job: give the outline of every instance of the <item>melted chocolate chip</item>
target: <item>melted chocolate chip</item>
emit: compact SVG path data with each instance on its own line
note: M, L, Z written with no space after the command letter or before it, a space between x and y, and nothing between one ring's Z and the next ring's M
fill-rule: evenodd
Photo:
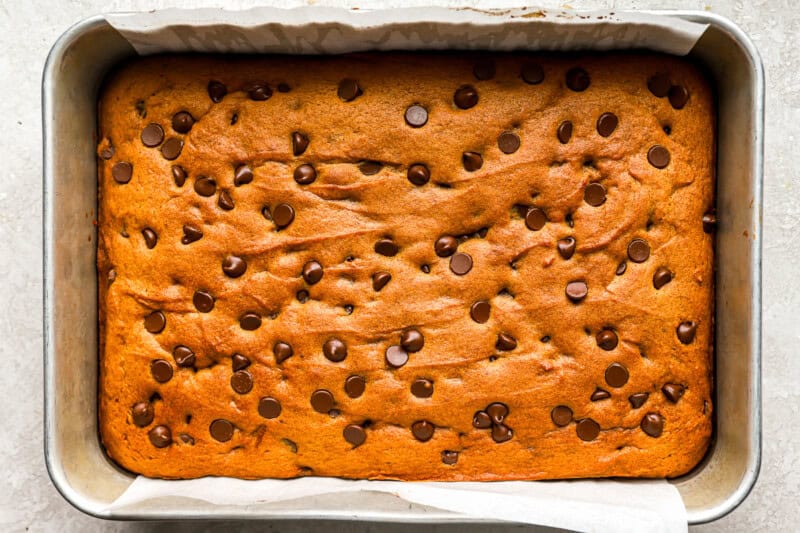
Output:
M227 442L232 438L234 429L233 424L227 420L223 419L216 419L209 425L209 430L211 437L220 442Z
M418 440L422 442L426 442L432 438L435 430L435 426L431 423L427 421L418 421L413 423L411 428L413 436Z
M266 419L273 419L278 417L282 410L280 402L276 399L271 397L262 397L259 402L258 409L259 415Z
M233 199L228 191L222 190L219 195L218 200L218 204L221 209L228 211L234 209L235 205Z
M215 304L215 300L213 296L208 292L204 290L197 290L194 294L193 299L193 303L198 311L203 313L207 313L213 310Z
M588 287L585 281L578 280L576 281L572 281L567 284L565 292L570 301L574 303L578 303L586 297L588 293Z
M192 350L186 346L178 345L173 350L173 357L178 367L193 367L196 361L196 357Z
M569 89L576 92L581 92L586 90L590 84L590 76L583 68L571 68L566 74L566 84Z
M188 112L184 111L181 111L172 116L172 129L178 133L187 134L192 128L195 121L192 115Z
M154 416L154 410L151 404L147 402L140 402L133 405L131 412L131 416L135 425L139 427L145 427L152 423Z
M633 409L637 409L641 407L647 400L650 393L644 392L642 393L637 393L630 395L628 399Z
M181 166L173 165L171 170L175 184L179 187L182 187L185 183L187 175L186 171Z
M462 155L462 162L464 169L470 172L477 171L482 167L483 163L483 159L480 153L474 152L464 152Z
M454 94L454 102L457 107L461 109L468 109L477 105L479 98L477 90L472 85L463 85L456 90Z
M603 137L609 137L617 127L619 122L618 117L612 113L607 112L602 114L601 114L596 124L597 133Z
M296 131L292 133L292 139L291 137L293 155L297 156L303 154L306 150L309 144L309 138L304 134L300 132Z
M291 345L285 342L279 341L273 345L273 351L275 358L276 362L279 364L283 362L289 358L293 356L293 349Z
M473 426L478 429L486 429L492 426L492 421L490 416L484 411L477 411L473 417Z
M510 154L515 152L519 149L520 145L520 138L516 133L507 131L500 134L498 138L498 146L501 151L506 154Z
M669 401L673 403L677 403L685 393L685 388L683 385L671 383L666 383L661 389L663 394Z
M332 338L325 342L323 346L323 352L325 357L332 362L342 362L347 356L347 347L344 342L336 338Z
M307 185L313 183L316 179L317 175L315 170L313 166L309 164L303 164L294 169L294 179L298 184L303 185Z
M662 434L664 422L660 414L653 413L647 413L643 418L640 425L641 429L648 435L655 438L659 437Z
M167 426L159 425L151 429L148 433L148 437L152 445L157 448L163 448L169 446L172 442L171 430Z
M593 441L599 436L600 428L599 424L590 418L579 420L576 426L576 433L579 438L584 441Z
M569 407L562 405L554 407L551 411L551 419L555 425L559 427L563 427L568 425L572 422L573 418L573 411Z
M377 241L374 246L374 251L379 254L384 256L391 257L395 256L399 251L399 247L390 238L384 238Z
M194 183L194 189L196 193L204 197L209 197L214 195L216 191L216 183L214 179L209 177L203 176L198 176Z
M352 101L363 93L356 80L347 78L349 79L343 79L339 84L337 92L339 98L346 102Z
M115 181L120 184L127 184L131 180L133 168L131 163L126 162L122 161L115 164L112 168L112 176Z
M364 429L360 426L352 424L345 427L343 431L343 438L349 443L356 447L360 446L365 442L366 438L366 434Z
M156 246L158 238L157 234L152 229L148 228L144 228L141 232L144 238L147 249L151 249Z
M404 329L401 334L400 341L402 348L409 353L415 353L420 351L424 345L424 337L420 331L414 328Z
M346 394L351 398L355 399L363 395L364 391L365 391L366 381L362 376L354 375L348 377L345 382L345 386L344 386Z
M597 207L606 202L606 189L602 184L595 182L593 183L589 183L584 190L584 201L591 206Z
M190 244L199 240L203 237L203 233L201 229L193 225L187 225L189 224L183 226L183 237L181 238L181 242L186 245Z
M517 342L515 338L509 334L505 333L499 333L496 342L495 346L497 350L504 351L509 351L514 350L517 346Z
M629 377L629 373L626 367L619 363L613 363L608 366L605 372L605 380L609 386L616 388L623 387L628 381Z
M385 352L385 359L388 365L393 368L399 368L405 365L409 360L408 354L400 345L390 345Z
M491 311L491 307L488 301L483 300L473 303L470 309L470 315L473 321L480 323L485 323L489 320Z
M163 157L168 160L174 160L178 158L182 150L184 144L182 140L174 137L165 141L161 147L161 152Z
M417 128L424 126L428 120L428 111L420 105L415 104L407 108L405 114L405 120L408 125L412 127Z
M648 151L647 158L649 163L655 168L662 169L668 166L670 162L670 153L664 146L658 145L653 145Z
M653 276L653 284L654 288L658 290L667 284L672 280L672 272L668 268L664 267L659 267L655 272Z
M689 94L688 90L684 87L680 85L674 85L669 89L668 98L670 103L674 109L679 110L683 108L687 103L689 98Z
M573 256L576 248L576 240L572 237L567 237L563 239L560 239L557 243L557 248L560 255L563 259L568 260Z
M451 257L449 265L452 272L457 275L465 275L472 269L473 263L471 256L468 253L458 252Z
M543 228L547 221L547 217L542 209L535 207L530 207L525 214L525 224L527 228L533 231L538 231Z
M228 277L237 278L241 276L246 272L247 264L243 258L229 254L222 262L222 270Z
M322 265L318 262L313 260L306 263L303 267L302 272L302 276L305 282L310 285L313 285L317 283L323 278L324 272Z
M166 319L164 315L161 311L155 311L146 316L144 322L145 329L149 332L153 334L157 334L164 330L166 323Z
M667 95L671 86L671 82L668 76L663 73L658 73L647 80L647 84L648 88L653 95L659 98L661 98Z
M148 147L155 147L161 144L164 138L164 132L161 126L155 123L150 123L141 131L141 140L144 145Z
M629 259L635 263L643 263L649 258L650 252L650 246L645 240L638 238L631 240L628 246L627 251Z
M334 397L328 390L320 389L312 393L310 400L313 409L320 413L327 414L334 406Z
M390 273L385 271L380 271L372 274L372 284L374 291L378 292L388 284L392 277Z
M596 338L597 345L603 350L610 351L616 348L618 344L618 337L616 333L612 330L608 329L603 329L597 333Z
M241 370L233 373L230 379L231 388L238 394L247 394L253 389L253 378L249 371Z
M236 168L234 175L234 185L238 187L252 182L254 178L254 174L250 166L246 165L241 165Z
M407 172L407 178L413 185L420 186L427 184L430 179L430 171L426 165L417 163L410 166Z
M220 103L224 97L227 93L227 89L225 85L218 81L213 80L209 82L207 89L209 96L214 103Z
M571 121L564 121L560 123L557 129L557 138L561 144L567 144L572 136L573 130L573 125Z
M171 380L173 376L173 369L170 363L163 359L158 359L151 361L150 366L151 375L158 383L165 383Z
M276 206L272 213L272 218L274 222L279 229L282 229L290 225L293 221L295 217L295 212L292 206L285 203L281 203Z
M410 390L413 395L418 398L427 398L431 397L434 391L434 383L430 380L421 378L414 381L411 386Z
M240 326L243 330L252 331L258 329L261 325L262 320L260 316L256 313L252 312L247 312L239 319Z
M599 401L610 398L611 394L607 391L598 387L592 394L590 398L591 402Z
M544 80L544 71L540 64L530 62L524 64L521 69L520 75L524 82L528 84L535 85L542 83Z

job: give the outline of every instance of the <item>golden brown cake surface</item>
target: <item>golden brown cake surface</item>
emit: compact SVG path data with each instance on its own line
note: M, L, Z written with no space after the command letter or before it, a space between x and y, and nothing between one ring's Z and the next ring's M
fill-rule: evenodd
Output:
M216 475L250 478L312 475L413 480L499 480L618 476L671 477L690 470L703 456L711 435L714 141L712 89L694 66L674 57L637 54L565 56L457 54L365 54L341 57L153 57L128 63L111 77L101 96L99 125L100 431L108 455L128 470L152 477L181 478Z

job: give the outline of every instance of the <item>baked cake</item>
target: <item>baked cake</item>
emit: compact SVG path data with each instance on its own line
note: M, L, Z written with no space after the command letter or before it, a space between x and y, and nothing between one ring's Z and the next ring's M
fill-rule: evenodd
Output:
M109 78L99 100L99 188L100 432L109 456L129 471L152 477L191 478L205 475L284 478L309 475L405 480L523 480L614 476L658 477L683 475L703 457L711 435L715 125L712 90L702 72L683 59L649 54L562 55L369 53L336 57L267 57L156 56L129 62Z

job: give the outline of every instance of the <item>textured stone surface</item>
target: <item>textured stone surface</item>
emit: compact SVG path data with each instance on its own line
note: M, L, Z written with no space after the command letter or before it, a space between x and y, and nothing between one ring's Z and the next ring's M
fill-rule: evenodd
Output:
M66 503L51 486L43 463L41 420L42 416L41 227L41 155L40 84L42 67L49 47L68 26L84 17L105 11L146 10L162 5L245 7L260 2L240 0L109 1L87 0L69 2L0 2L0 122L5 136L0 148L5 171L0 178L0 274L5 283L0 316L0 359L5 367L0 374L0 391L5 399L4 430L0 436L0 469L4 474L0 496L0 531L74 531L107 529L114 531L195 531L193 524L139 524L102 522L81 514ZM673 0L670 7L712 11L731 18L752 36L764 59L767 81L767 108L764 204L764 356L764 456L759 481L744 505L719 522L693 529L697 531L796 531L794 508L800 497L800 446L787 429L800 398L795 385L800 379L800 361L793 352L800 339L795 317L800 316L800 288L791 282L800 248L800 208L791 147L800 134L800 52L795 37L800 31L800 16L794 0ZM239 524L226 522L195 524L203 531L249 530L256 531L387 531L478 532L487 528L451 526L430 527L368 524L355 528L350 524L285 522ZM575 1L570 4L576 8L662 8L661 0L613 0ZM382 1L383 6L442 4L486 7L487 3L452 0ZM363 2L318 1L321 5L367 5ZM544 7L561 7L558 0L539 0ZM302 5L299 1L286 1L282 5ZM494 531L513 531L516 527L498 528ZM499 0L491 5L513 5Z

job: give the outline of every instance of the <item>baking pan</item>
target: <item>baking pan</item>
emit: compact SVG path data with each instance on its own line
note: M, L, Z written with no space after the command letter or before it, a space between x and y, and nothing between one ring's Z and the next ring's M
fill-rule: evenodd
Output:
M44 286L45 452L47 468L54 485L68 501L83 512L100 517L124 519L227 518L333 518L406 522L466 522L474 519L406 502L387 494L330 495L290 502L241 507L212 505L189 499L158 499L131 506L123 513L106 509L132 482L134 477L118 468L106 457L99 441L97 427L97 312L96 231L93 223L97 208L96 145L96 97L103 77L116 64L137 52L102 16L82 21L65 32L53 46L46 63L42 81L44 148ZM760 395L762 188L764 89L763 70L759 55L749 38L728 19L706 12L676 11L648 11L710 25L689 55L705 66L716 83L718 110L717 214L720 221L716 237L716 414L714 443L703 462L689 474L673 481L683 498L691 525L712 521L728 513L741 503L756 481L760 464L761 399ZM383 13L390 26L394 12Z

